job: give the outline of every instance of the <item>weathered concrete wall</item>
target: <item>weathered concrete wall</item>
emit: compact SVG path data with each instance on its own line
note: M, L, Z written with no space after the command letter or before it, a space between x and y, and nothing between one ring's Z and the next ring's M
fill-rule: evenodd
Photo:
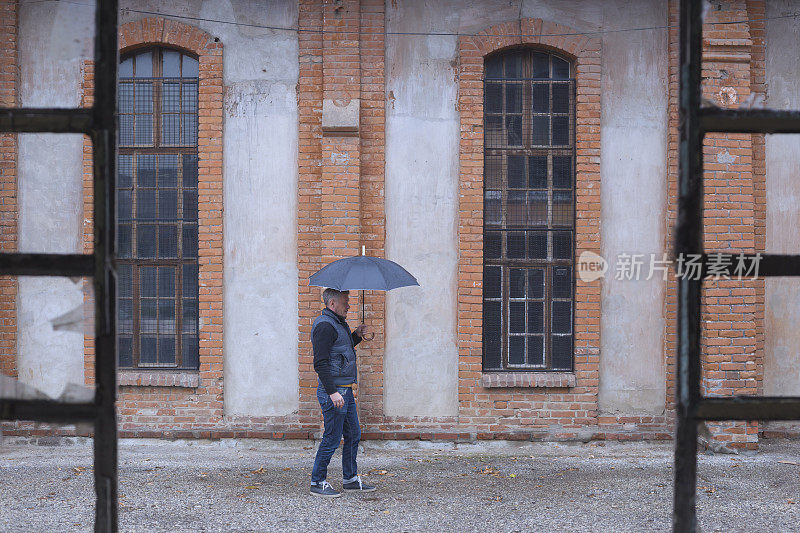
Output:
M609 262L610 268L603 283L602 300L599 406L602 413L657 414L664 411L666 390L663 351L665 283L659 273L650 280L645 280L651 253L662 259L666 215L667 79L667 37L665 29L638 32L608 33L603 36L601 146L601 218L603 255ZM603 25L606 29L664 25L667 21L667 4L657 0L642 2L619 1L603 3ZM620 253L646 254L641 280L615 280L614 265Z
M767 278L765 297L765 328L764 395L796 395L800 394L800 309L800 281L796 278ZM800 135L768 135L766 139L766 253L796 254L800 252L800 238L797 231L800 226L800 183L797 170L800 159ZM778 109L800 109L800 21L794 18L770 20L770 18L796 12L800 7L800 1L776 0L767 2L766 40L766 63L767 107Z
M386 350L384 369L384 409L388 416L453 416L457 414L456 294L459 118L456 107L457 89L454 69L457 45L455 37L422 37L388 36L386 42L386 88L388 100L386 118L386 257L404 266L417 277L421 287L405 288L390 292L387 299ZM423 2L405 2L395 7L387 4L387 31L441 30L449 10L447 6L422 6Z
M557 0L525 0L520 11L522 18L536 18L565 25L578 31L593 31L599 29L603 19L603 3L596 0L572 0L568 2ZM516 18L516 14L513 14L512 19Z
M18 228L19 250L23 252L78 253L82 252L82 158L83 140L81 135L37 135L19 135ZM24 0L20 3L19 20L20 104L25 107L79 107L81 94L81 61L92 54L93 27L91 13L94 8ZM53 330L49 321L83 303L82 284L63 278L20 277L17 310L19 380L57 398L68 383L84 384L83 337L80 333Z
M299 406L298 367L296 232L297 186L297 111L298 49L296 33L200 21L184 20L218 37L224 46L225 115L224 120L224 368L225 414L230 415L272 416L290 414ZM172 2L168 11L199 18L240 22L249 24L292 27L297 25L297 4L291 1L192 0ZM165 11L163 2L153 0L149 2L123 2L123 7L151 11ZM144 16L131 12L123 22Z

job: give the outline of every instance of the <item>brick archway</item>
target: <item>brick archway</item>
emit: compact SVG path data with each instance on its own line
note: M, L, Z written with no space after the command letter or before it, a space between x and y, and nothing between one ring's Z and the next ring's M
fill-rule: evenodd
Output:
M150 17L120 25L119 33L119 44L120 52L124 53L136 48L149 45L165 45L180 48L198 55L202 59L205 55L206 67L215 62L214 57L219 57L220 75L223 44L219 40L199 28L181 22L155 17Z
M119 31L120 53L151 45L168 46L196 54L199 60L198 149L199 316L199 372L153 372L125 371L120 373L119 416L121 435L131 432L140 436L164 422L174 429L181 428L189 430L221 423L223 415L223 288L222 283L223 267L223 177L222 173L223 97L223 43L199 28L176 21L155 17L149 17L121 25ZM84 220L91 221L92 196L91 143L84 142ZM91 106L94 94L93 63L87 60L84 65L83 107ZM94 353L93 338L85 337L85 369L87 383L93 383ZM84 251L92 253L92 228L87 221L84 228ZM170 413L159 413L158 409L166 407Z
M483 173L484 129L483 124L483 77L485 56L502 49L518 46L539 47L570 56L575 62L577 88L576 111L576 215L575 257L584 251L600 252L600 134L601 42L599 38L577 35L575 29L538 19L526 19L492 26L473 36L464 36L459 39L459 108L461 120L460 169L458 318L460 423L475 427L489 438L493 430L480 420L482 412L496 408L497 400L531 406L522 417L528 422L518 427L508 427L506 431L524 433L550 426L562 427L558 438L575 438L579 427L597 424L597 408L600 342L600 281L587 284L577 279L575 293L575 314L574 375L563 373L495 375L489 381L482 373Z

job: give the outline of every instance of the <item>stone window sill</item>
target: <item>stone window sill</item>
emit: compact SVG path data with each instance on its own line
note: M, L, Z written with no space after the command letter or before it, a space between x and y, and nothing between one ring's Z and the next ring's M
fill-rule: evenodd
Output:
M481 378L480 385L486 388L520 387L535 388L568 388L576 386L576 381L575 374L570 372L502 372L498 373L484 373Z
M118 371L118 386L166 387L172 387L195 388L199 387L199 373L190 371L150 371L128 370Z

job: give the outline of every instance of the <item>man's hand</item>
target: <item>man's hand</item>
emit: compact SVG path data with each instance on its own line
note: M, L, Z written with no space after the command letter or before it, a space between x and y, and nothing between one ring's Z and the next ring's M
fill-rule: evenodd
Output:
M330 395L330 397L336 408L342 408L344 405L344 399L341 394L337 391Z
M370 333L367 326L361 323L354 331L354 333L358 334L361 339L367 341L371 341L374 337L374 333Z

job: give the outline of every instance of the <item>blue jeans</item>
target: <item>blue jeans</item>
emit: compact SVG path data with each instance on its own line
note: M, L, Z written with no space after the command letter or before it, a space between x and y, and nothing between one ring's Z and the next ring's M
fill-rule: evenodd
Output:
M344 405L341 409L335 407L329 395L320 383L317 390L317 397L321 407L324 421L324 431L321 442L316 455L312 472L311 483L318 483L326 479L328 465L343 436L344 442L342 454L343 479L351 479L357 475L357 464L356 460L361 433L352 388L348 387L337 387L337 391L344 397Z

